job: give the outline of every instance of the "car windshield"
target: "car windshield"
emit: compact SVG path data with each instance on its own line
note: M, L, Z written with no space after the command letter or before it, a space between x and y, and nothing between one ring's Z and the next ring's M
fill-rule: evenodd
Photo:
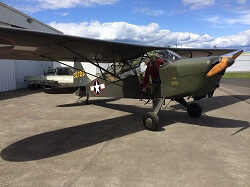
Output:
M57 75L73 75L73 74L70 68L58 68L57 73Z
M56 71L57 70L53 68L49 68L47 72L47 75L55 75Z

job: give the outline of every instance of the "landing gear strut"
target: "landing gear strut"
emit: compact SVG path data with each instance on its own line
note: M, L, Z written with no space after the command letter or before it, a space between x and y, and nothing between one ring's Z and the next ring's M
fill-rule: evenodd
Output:
M88 104L89 106L89 95L87 93L87 97L85 102L87 106Z
M144 115L143 120L144 127L149 130L154 131L157 127L159 124L159 120L158 113L165 100L165 98L162 98L158 99L154 99L153 102L153 112L149 112ZM197 103L192 103L188 104L184 98L179 98L174 100L187 108L187 112L189 116L193 118L197 118L201 116L202 112L202 107Z
M153 110L154 110L153 112L149 112L144 115L143 119L143 123L146 129L153 131L156 129L159 124L159 119L158 115L157 115L160 109L164 102L165 98L162 98L158 99L154 99L153 102Z

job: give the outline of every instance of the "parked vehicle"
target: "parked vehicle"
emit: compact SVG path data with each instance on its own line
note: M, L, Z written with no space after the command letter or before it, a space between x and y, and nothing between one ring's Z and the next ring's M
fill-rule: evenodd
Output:
M68 86L73 85L73 73L70 67L54 67L52 68L48 68L47 72L44 72L44 75L32 76L25 76L24 79L28 84L28 88L31 89L44 86L47 87L64 86Z

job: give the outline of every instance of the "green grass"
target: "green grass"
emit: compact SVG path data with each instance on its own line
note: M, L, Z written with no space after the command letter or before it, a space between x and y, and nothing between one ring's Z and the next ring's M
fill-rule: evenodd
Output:
M238 73L234 72L229 72L231 73L225 73L223 77L224 78L250 78L250 72L238 72L240 73L236 72Z

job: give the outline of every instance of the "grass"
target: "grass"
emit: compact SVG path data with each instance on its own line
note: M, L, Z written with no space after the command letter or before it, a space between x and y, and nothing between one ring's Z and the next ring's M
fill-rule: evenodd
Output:
M228 73L225 73L223 77L224 78L250 78L250 72L232 72Z

